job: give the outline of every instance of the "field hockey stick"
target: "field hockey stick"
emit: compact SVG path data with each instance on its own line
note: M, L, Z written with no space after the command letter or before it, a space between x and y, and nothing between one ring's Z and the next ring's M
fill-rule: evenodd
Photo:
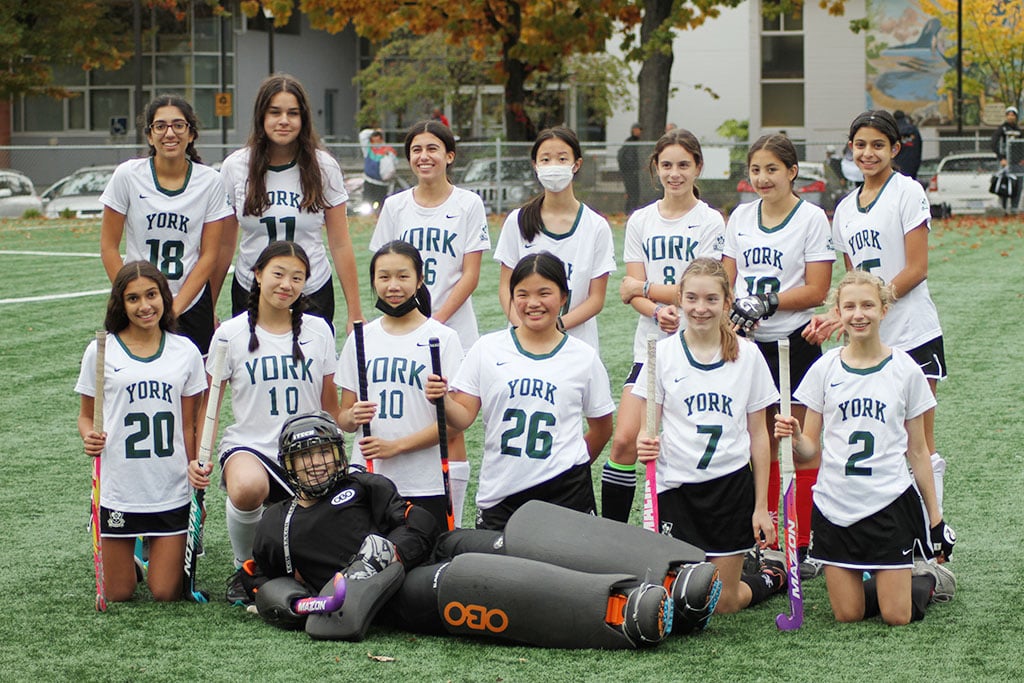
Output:
M784 533L785 545L788 592L790 604L790 614L782 613L776 616L776 624L780 630L787 631L800 629L803 619L803 607L802 590L797 552L797 534L796 493L792 446L792 437L783 437L779 443L779 457L784 493L780 535ZM787 419L791 416L791 391L789 350L791 345L786 337L778 341L780 400L780 414Z
M189 522L184 559L184 571L187 597L199 603L206 603L209 599L208 595L197 588L196 583L198 552L202 537L205 490L193 488L190 504ZM210 462L213 444L216 434L216 421L223 377L223 369L227 347L227 341L219 341L214 349L211 371L211 384L205 414L201 441L197 457L198 465L203 468Z
M91 527L96 587L95 610L105 612L107 607L100 526L100 485L102 452L93 459L91 514ZM104 399L106 330L98 330L96 334L96 351L95 388L93 419L93 431L102 435L104 428Z
M446 503L446 514L448 530L452 531L455 527L450 481L446 424L445 401L443 396L436 401L437 424L444 492ZM428 340L430 350L432 373L441 377L440 342L438 338L433 337Z
M647 338L647 355L645 369L647 370L646 433L648 437L653 438L657 436L656 376L656 351L657 335L649 334ZM657 484L656 461L648 461L645 466L645 476L643 510L643 528L658 533L660 527L657 494Z
M363 331L363 321L355 321L353 324L353 331L356 347L358 386L358 397L360 401L368 401L368 388L366 362ZM371 436L370 426L368 422L362 425L362 433L365 438ZM364 459L366 465L367 471L373 473L373 461Z
M327 596L317 596L301 598L294 601L291 609L297 614L303 615L314 614L322 614L334 612L341 608L346 596L346 581L342 572L337 572L332 581L334 589L333 595Z

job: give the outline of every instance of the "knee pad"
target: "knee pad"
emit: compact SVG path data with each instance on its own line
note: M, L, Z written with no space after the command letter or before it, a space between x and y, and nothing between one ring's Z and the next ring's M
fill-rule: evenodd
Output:
M255 604L260 615L267 624L286 630L297 630L303 628L307 617L293 611L292 606L295 600L310 596L311 592L307 587L290 577L281 577L264 582L255 595Z
M438 587L437 605L446 630L455 635L488 636L542 647L624 649L652 646L661 641L671 627L672 612L671 599L661 585L644 584L629 574L590 574L522 558L470 553L456 556L441 575Z
M504 535L502 531L475 529L457 529L453 531L443 533L439 536L434 548L434 558L438 561L443 561L464 553L473 552L489 554L505 554L504 545Z
M697 563L705 561L705 551L683 541L616 521L589 515L540 501L530 501L518 509L510 518L505 530L505 546L507 555L532 559L586 572L603 573L623 572L654 583L662 583L683 564Z
M384 604L399 590L405 575L403 565L399 562L394 562L375 574L366 578L349 579L346 584L346 594L344 604L339 611L327 614L312 614L306 619L305 629L307 634L314 639L359 641L363 640L373 619ZM333 586L329 583L320 594L327 590L333 595Z

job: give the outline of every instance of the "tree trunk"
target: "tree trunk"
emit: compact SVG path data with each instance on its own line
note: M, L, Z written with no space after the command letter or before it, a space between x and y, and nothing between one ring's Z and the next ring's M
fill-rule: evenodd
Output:
M12 125L11 108L11 99L7 98L0 98L0 147L10 146L12 137L11 134ZM10 152L5 149L0 151L0 168L10 168Z
M505 120L506 136L509 141L531 141L537 136L534 126L525 109L526 93L525 88L526 66L522 61L505 57L503 61L506 74L506 79L504 91L505 107Z
M673 0L645 0L643 20L641 26L641 45L652 49L642 64L638 79L639 114L638 119L643 129L643 139L656 140L662 135L666 123L670 85L671 68L674 60L670 41L664 51L652 43L659 42L658 32L671 15Z

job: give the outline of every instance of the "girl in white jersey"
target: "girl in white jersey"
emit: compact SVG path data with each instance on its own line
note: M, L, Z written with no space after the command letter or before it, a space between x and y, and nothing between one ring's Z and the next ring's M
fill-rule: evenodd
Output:
M928 602L952 600L956 578L942 566L914 559L916 549L927 555L934 552L941 562L951 556L956 535L944 523L937 500L924 433L924 414L936 404L923 374L909 354L884 344L879 331L890 308L891 290L878 278L866 272L849 271L836 290L833 310L849 340L846 346L830 350L811 368L794 394L807 408L804 421L776 416L775 433L778 437L793 436L794 454L803 459L821 459L821 474L814 488L812 557L823 563L832 611L838 621L857 621L880 613L887 625L902 625L922 618ZM864 583L862 572L873 571L873 578Z
M851 125L849 141L855 161L864 174L864 185L846 196L837 207L833 220L833 238L837 249L842 252L847 270L855 268L871 272L893 287L895 300L881 327L882 343L908 352L923 370L934 395L938 380L946 377L943 338L936 307L931 299L927 281L928 261L928 238L931 214L928 200L919 184L894 170L891 162L900 149L900 138L894 118L886 111L867 111L858 116ZM925 413L924 426L940 509L942 505L946 462L937 451L934 435L934 408ZM820 343L831 336L840 324L833 316L815 316L804 335L813 342Z
M636 443L642 411L641 402L633 397L631 389L646 357L647 334L655 333L661 338L676 332L681 323L676 307L679 277L694 258L705 256L720 260L724 239L724 221L720 213L699 199L699 190L695 184L703 167L702 149L696 137L687 130L674 129L659 139L649 160L649 170L663 188L663 198L634 212L627 221L624 251L626 274L620 287L622 301L630 305L640 314L633 345L633 366L624 386L609 458L602 470L602 516L627 523L632 508L636 485Z
M467 429L482 410L485 439L477 496L477 528L503 529L512 513L529 500L541 500L591 514L596 510L590 467L611 435L613 405L606 371L594 347L561 331L557 319L569 296L565 266L558 258L544 251L525 257L512 272L509 282L511 298L521 325L484 335L470 350L447 392L448 380L431 374L425 390L430 400L444 397L448 426L458 430ZM583 435L584 417L589 429Z
M491 247L483 201L474 193L451 185L447 171L456 158L456 140L450 129L439 121L423 121L411 126L404 140L405 155L418 182L415 187L390 196L385 200L369 246L373 252L392 240L404 240L419 250L424 262L424 281L430 293L433 308L432 317L458 332L464 352L480 337L471 296L479 282L482 254ZM451 433L448 445L453 498L462 501L471 475L462 433Z
M748 155L749 180L760 196L758 200L736 207L727 226L723 263L734 286L733 321L750 333L767 361L778 386L778 340L788 336L791 346L791 386L796 386L808 368L821 354L820 347L807 342L800 334L811 318L814 308L823 302L828 292L835 257L828 220L822 209L797 197L793 191L793 183L798 173L797 154L792 142L784 134L762 136L752 146ZM810 539L811 490L817 475L817 464L814 460L797 463L795 472L798 528L797 549L803 559ZM772 458L768 496L769 511L777 519L781 485L777 442L770 433ZM806 564L801 567L805 578L811 578L818 573L814 565ZM802 419L803 405L793 405L793 414ZM772 406L768 414L773 415L778 409Z
M509 305L511 297L508 285L512 270L521 259L535 251L544 250L560 258L566 266L570 298L560 320L567 332L599 350L597 315L603 308L609 274L616 270L611 229L606 219L575 198L572 179L582 166L582 152L577 135L569 128L559 126L541 131L531 149L532 165L545 192L508 214L499 237L494 258L501 263L498 295L502 306L514 326L521 322L515 309Z
M293 76L276 74L264 79L256 96L252 125L247 145L224 159L221 175L236 212L226 221L217 269L211 281L217 297L234 254L240 227L241 233L231 290L233 316L245 311L253 279L253 266L258 256L269 243L278 240L295 241L309 254L311 270L305 292L310 302L310 313L321 316L333 327L335 304L330 263L323 245L322 231L326 232L329 251L346 301L349 330L352 322L362 318L355 259L346 216L347 194L339 164L321 147L312 123L312 113L308 95L303 87Z
M223 384L231 385L233 422L220 437L219 460L222 472L221 486L226 489L226 521L236 568L252 557L252 542L265 505L293 495L277 462L278 439L283 422L294 415L323 410L337 415L337 394L333 381L336 362L335 337L323 318L304 313L306 299L302 292L310 271L310 261L300 245L294 242L276 241L267 246L255 261L247 311L219 325L212 344L227 343ZM228 586L228 602L245 602L245 594L236 571ZM212 468L209 464L203 473L194 464L194 474L204 486Z
M763 547L774 541L776 532L767 509L769 452L766 410L779 399L766 362L754 344L735 335L727 314L732 300L730 282L721 261L702 257L691 262L679 279L677 302L687 322L684 330L657 343L655 396L647 396L647 367L641 369L632 393L644 407L648 399L657 402L661 436L646 437L646 410L641 413L642 436L637 441L638 458L644 462L656 461L659 515L663 531L703 549L719 570L723 588L715 612L728 614L765 599L785 586L785 574L779 566L763 566L757 574L743 574L744 555L756 541Z
M364 326L364 338L368 401L358 401L358 369L354 335L350 335L338 360L335 378L341 390L339 424L345 432L356 432L361 425L369 424L371 436L359 438L352 462L374 461L374 473L388 477L406 500L424 508L433 514L439 529L447 529L447 506L441 470L436 408L423 394L431 366L430 338L440 340L442 370L455 374L462 360L462 347L456 332L430 317L431 296L424 282L421 252L407 242L396 240L383 245L375 254L370 263L371 282L378 295L377 308L386 315ZM452 501L455 524L461 527L462 505L465 491L462 487L462 497Z
M106 599L110 601L129 601L136 587L134 551L137 535L149 539L148 585L156 601L180 600L190 497L186 463L196 456L195 419L205 386L201 354L190 340L171 333L175 322L172 295L166 278L147 260L126 263L115 275L104 326L107 331L103 396L106 432L93 431L93 413L96 390L96 342L87 347L75 391L82 395L78 425L87 456L102 457L100 526Z
M177 318L179 332L192 340L203 354L207 353L214 326L214 300L208 283L215 269L224 219L233 213L216 170L203 165L194 145L198 135L198 121L191 105L177 95L161 95L149 103L142 120L150 153L146 158L127 160L116 168L100 199L104 206L100 240L102 262L111 282L124 264L119 250L122 236L126 236L125 261L149 260L167 277L174 297L173 311Z

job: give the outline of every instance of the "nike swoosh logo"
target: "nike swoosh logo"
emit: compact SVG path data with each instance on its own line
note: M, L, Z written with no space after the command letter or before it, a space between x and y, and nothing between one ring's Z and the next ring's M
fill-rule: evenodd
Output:
M420 347L425 347L429 346L429 343L417 343L417 346Z
M688 224L687 229L694 229L700 227L699 223L694 225L689 225Z
M524 248L528 249L533 247L534 245L535 247L534 243L531 242L524 245Z
M121 367L123 368L116 368L116 367L112 369L115 373L119 372L125 368Z
M144 199L148 198L147 196L140 193L139 196L140 199Z
M684 377L675 378L673 382L677 383L686 379L685 375Z
M308 340L300 340L299 342L300 346L308 344L308 343L313 340Z
M449 219L453 219L458 217L458 215L450 215L446 214L446 218Z
M905 556L909 555L913 552L913 548L911 548L902 551L902 555Z
M502 366L508 363L510 361L504 361L500 362L496 362L496 366Z
M838 382L830 383L830 387L836 387L844 383L845 382L842 381Z

